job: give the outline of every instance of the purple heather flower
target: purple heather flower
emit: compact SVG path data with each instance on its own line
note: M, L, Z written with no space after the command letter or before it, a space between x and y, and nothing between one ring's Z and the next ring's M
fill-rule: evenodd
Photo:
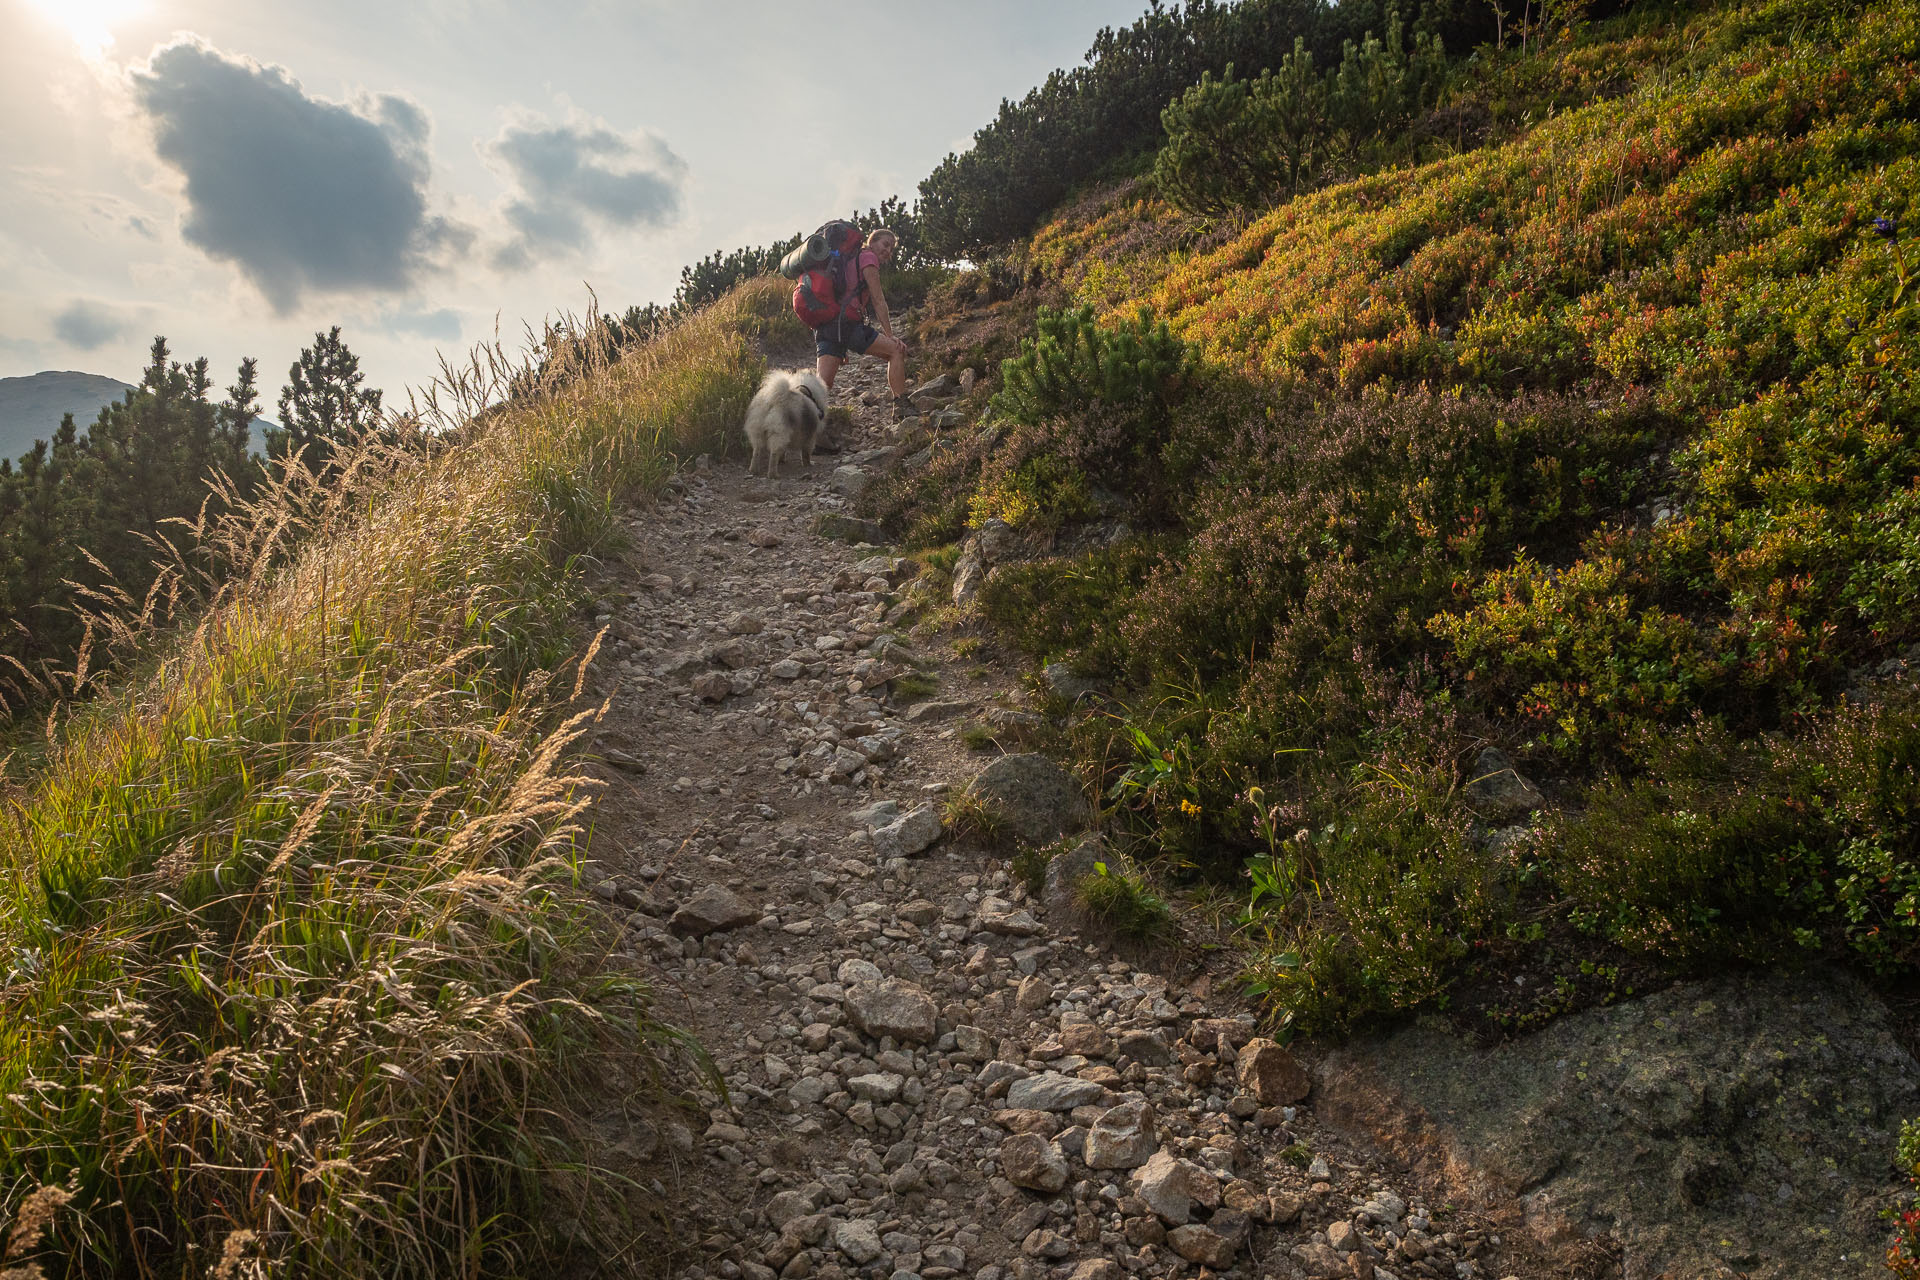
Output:
M1897 240L1898 229L1895 223L1890 219L1884 216L1877 216L1871 221L1875 232L1884 239L1890 242Z

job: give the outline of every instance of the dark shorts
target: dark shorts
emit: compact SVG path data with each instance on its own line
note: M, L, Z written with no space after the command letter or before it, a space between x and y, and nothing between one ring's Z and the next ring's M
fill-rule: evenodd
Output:
M849 352L864 354L879 335L877 330L863 321L857 322L849 319L836 322L815 330L817 355L845 360Z

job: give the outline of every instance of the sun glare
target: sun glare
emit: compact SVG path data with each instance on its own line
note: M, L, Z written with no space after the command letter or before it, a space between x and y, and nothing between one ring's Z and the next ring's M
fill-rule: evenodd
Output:
M114 43L114 28L147 8L146 0L27 0L28 6L71 37L84 55L90 58L101 58Z

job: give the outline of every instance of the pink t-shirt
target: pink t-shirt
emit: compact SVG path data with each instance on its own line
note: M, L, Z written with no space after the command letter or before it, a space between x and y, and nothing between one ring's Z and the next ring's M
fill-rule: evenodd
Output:
M877 254L872 250L863 248L854 259L855 277L846 291L846 299L842 314L848 319L859 319L865 316L868 305L868 289L865 277L866 270L870 267L877 269L879 265Z

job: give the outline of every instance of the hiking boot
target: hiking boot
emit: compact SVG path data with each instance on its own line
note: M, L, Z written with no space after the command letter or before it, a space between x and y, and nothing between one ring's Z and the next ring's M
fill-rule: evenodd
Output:
M918 416L917 410L910 404L905 396L893 397L891 422L901 423Z

